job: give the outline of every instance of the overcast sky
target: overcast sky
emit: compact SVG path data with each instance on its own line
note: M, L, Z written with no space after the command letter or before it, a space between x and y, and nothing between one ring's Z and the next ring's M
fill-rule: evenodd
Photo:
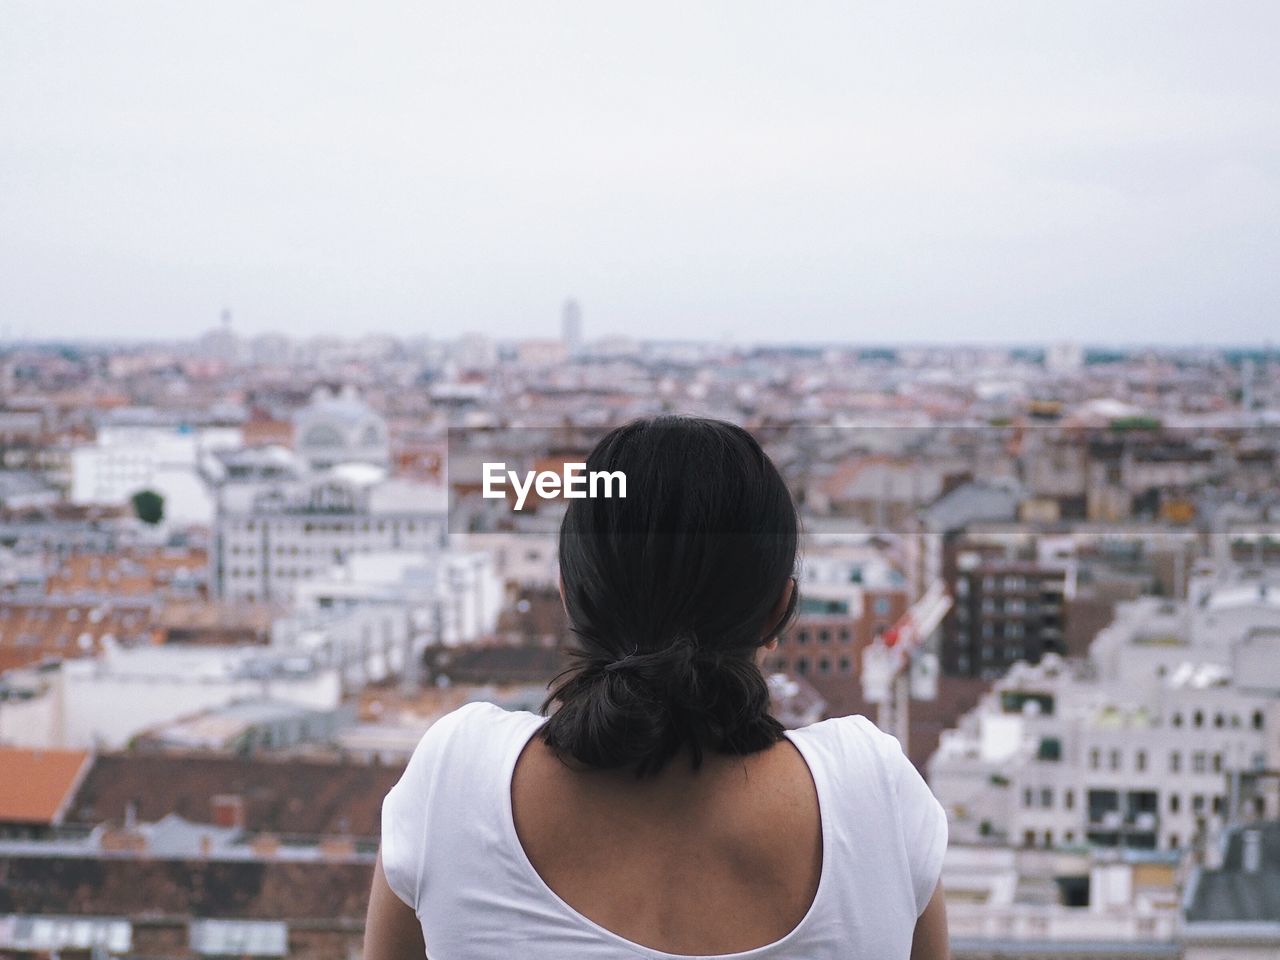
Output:
M240 332L557 335L562 300L581 300L587 336L731 337L737 340L1203 342L1261 342L1276 335L1280 282L1280 2L879 2L431 2L165 3L0 1L0 336L196 335L229 307Z

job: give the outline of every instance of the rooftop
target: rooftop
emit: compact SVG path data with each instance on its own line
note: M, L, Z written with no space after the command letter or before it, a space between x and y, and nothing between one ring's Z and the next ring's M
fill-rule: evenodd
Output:
M1200 869L1189 884L1185 906L1185 918L1188 923L1237 923L1280 924L1280 820L1231 829L1225 836L1223 863L1216 869Z
M244 800L244 826L249 831L301 836L348 835L358 837L379 837L381 801L403 772L403 767L295 760L249 760L222 756L194 755L101 754L69 807L66 821L91 825L105 821L123 823L130 809L140 821L157 821L172 812L194 823L215 823L212 798L218 795L239 795Z
M0 746L0 769L5 773L0 778L0 822L45 825L55 825L62 821L70 800L91 762L91 755L84 750L37 750Z

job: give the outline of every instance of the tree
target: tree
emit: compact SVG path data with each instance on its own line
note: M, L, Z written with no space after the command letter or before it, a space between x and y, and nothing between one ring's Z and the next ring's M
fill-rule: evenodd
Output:
M133 495L131 500L136 516L145 523L156 526L164 517L164 499L162 495L151 490L142 490Z

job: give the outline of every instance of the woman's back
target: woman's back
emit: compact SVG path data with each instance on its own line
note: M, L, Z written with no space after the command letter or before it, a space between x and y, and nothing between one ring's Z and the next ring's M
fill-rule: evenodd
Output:
M400 783L389 794L383 810L383 866L390 888L416 911L431 960L550 958L729 956L762 960L798 957L908 957L915 923L937 884L947 825L940 807L894 741L857 716L832 720L787 733L787 742L750 756L718 758L688 780L675 773L651 787L565 769L534 737L545 718L477 702L448 715L427 732Z
M513 817L522 848L547 886L579 913L619 935L657 949L680 954L723 954L752 949L781 939L801 922L817 892L823 854L818 795L802 755L788 740L753 755L708 757L696 772L681 755L657 777L639 782L627 771L574 769L559 760L534 736L519 757L512 784Z

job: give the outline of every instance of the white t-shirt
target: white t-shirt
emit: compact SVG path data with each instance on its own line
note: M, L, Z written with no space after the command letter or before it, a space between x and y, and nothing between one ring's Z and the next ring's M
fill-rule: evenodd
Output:
M418 914L429 960L574 960L578 958L645 958L649 960L687 960L687 956L646 948L607 930L570 908L537 874L519 842L512 815L510 784L518 755L546 718L525 711L509 712L489 703L469 703L438 720L424 735L400 781L389 792L382 807L382 859L389 887ZM718 955L719 960L780 960L857 957L866 960L908 958L915 924L936 887L948 838L945 813L894 739L859 715L826 720L786 734L807 762L816 787L821 817L823 858L818 889L808 913L790 933L774 943L748 951Z

